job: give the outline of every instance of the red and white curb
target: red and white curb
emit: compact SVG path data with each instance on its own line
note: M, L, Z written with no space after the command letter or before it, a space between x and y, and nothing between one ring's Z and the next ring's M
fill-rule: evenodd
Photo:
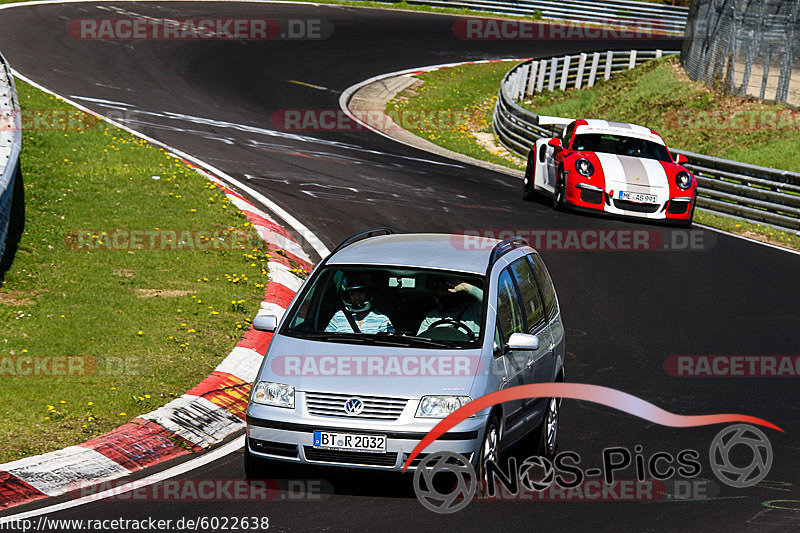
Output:
M180 397L153 411L142 415L106 434L77 445L0 465L0 510L43 498L57 496L88 485L110 481L175 458L212 447L243 428L250 386L256 375L273 334L257 331L251 327L228 356L200 383ZM313 266L309 257L287 230L241 195L228 188L222 180L184 160L189 165L215 183L235 206L241 210L272 252L268 264L269 279L259 313L274 314L281 317L304 281L290 271L298 267L309 272ZM273 252L277 249L284 249L285 256Z

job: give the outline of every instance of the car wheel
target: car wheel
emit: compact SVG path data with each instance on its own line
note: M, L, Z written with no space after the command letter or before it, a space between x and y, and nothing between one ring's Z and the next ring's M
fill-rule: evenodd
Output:
M490 460L499 465L500 433L500 424L497 415L492 415L488 420L483 440L478 459L478 478L486 484L488 480L487 478L486 463Z
M557 172L557 179L554 190L553 197L553 209L558 210L564 210L566 203L565 199L566 193L565 179L563 169L559 168Z
M524 177L523 182L523 192L522 196L524 200L535 200L535 189L534 185L535 179L535 155L529 155Z
M540 428L538 443L538 452L540 456L550 459L554 458L557 448L559 416L560 407L558 398L550 398L546 412Z

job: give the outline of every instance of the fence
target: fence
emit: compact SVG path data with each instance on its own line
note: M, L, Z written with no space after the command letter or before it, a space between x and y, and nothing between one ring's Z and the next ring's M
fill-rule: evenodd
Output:
M4 57L0 54L0 99L0 256L1 260L5 250L11 215L11 208L21 146L21 120L15 85L9 66Z
M694 0L689 14L681 60L690 78L726 89L733 94L800 106L800 5L799 1L773 0Z
M756 223L765 223L800 232L800 174L791 172L737 162L685 151L672 149L673 153L686 155L690 162L684 165L694 173L698 181L698 207L720 214L740 217ZM495 133L502 144L509 150L527 158L530 149L538 138L557 136L572 119L548 117L540 122L540 116L520 106L516 101L524 94L528 94L532 84L538 89L539 75L532 77L532 60L516 66L507 73L502 80L492 124ZM638 64L646 58L655 57L659 52L612 52L610 76L629 67L633 63ZM556 79L561 79L567 71L571 72L570 62L560 58L538 59L537 73L543 65L562 65L561 73L556 73ZM584 82L584 77L567 75L567 88L580 87ZM621 62L614 59L617 54L628 57L627 66L620 67ZM581 54L583 64L585 75L587 55Z
M628 28L645 26L662 30L666 33L683 34L686 27L688 7L674 6L628 0L608 0L601 2L594 0L521 0L516 2L488 0L406 0L410 4L465 9L510 15L527 16L541 15L542 19L561 20L583 23L599 24L621 28Z

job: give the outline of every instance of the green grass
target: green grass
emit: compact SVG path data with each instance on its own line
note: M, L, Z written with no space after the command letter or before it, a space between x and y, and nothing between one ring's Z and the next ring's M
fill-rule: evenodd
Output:
M499 151L491 150L477 143L473 132L492 133L491 121L500 81L513 63L507 62L498 62L447 68L416 75L423 81L423 85L405 90L387 104L386 111L393 118L407 113L414 117L425 116L422 121L408 121L409 131L444 148L483 160L518 168L524 168L503 157ZM396 119L397 124L407 123Z
M782 106L768 105L715 93L702 84L692 82L681 72L676 58L664 58L623 73L590 89L559 91L542 94L524 105L542 115L591 118L596 117L646 125L659 132L670 146L730 159L800 172L800 129L784 129L777 133L774 129L701 129L676 127L677 111L706 112L719 109L759 114L786 111ZM418 75L425 85L405 90L387 104L387 114L442 110L476 110L480 126L451 130L436 128L435 124L409 130L419 136L452 150L482 160L501 164L511 168L520 168L518 164L485 149L470 131L491 131L491 115L501 79L510 67L509 63L492 63L449 68ZM695 219L700 223L782 246L800 249L800 237L771 227L698 212Z
M796 148L800 143L800 128L748 128L749 117L759 118L787 112L784 106L764 104L715 92L703 84L689 80L680 67L677 57L670 57L644 64L636 69L618 74L610 80L589 89L560 91L539 95L525 106L543 115L594 118L601 117L605 119L646 125L659 133L671 147L759 165L800 172L800 152ZM734 111L747 118L737 128L726 127L727 122L715 121L720 127L702 127L706 118L721 116ZM687 123L699 127L686 127ZM686 120L679 117L692 117Z
M180 395L204 378L233 348L263 299L267 253L250 249L190 251L75 250L69 246L67 236L79 230L148 229L248 230L249 222L204 177L162 151L129 134L75 112L87 122L83 129L24 128L22 160L26 210L25 228L13 263L0 289L0 387L0 434L4 435L0 462L72 445L105 432ZM97 373L77 377L9 376L9 356L63 356L90 356L98 362ZM63 102L17 80L23 117L41 110L73 109Z

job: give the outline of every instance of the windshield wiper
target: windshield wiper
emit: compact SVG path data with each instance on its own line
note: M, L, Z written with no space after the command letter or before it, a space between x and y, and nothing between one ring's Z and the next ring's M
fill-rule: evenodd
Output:
M386 332L382 332L377 334L360 334L344 332L292 332L294 335L312 340L340 342L350 342L367 343L375 345L383 345L404 347L415 346L421 346L441 348L453 348L453 343L442 341L437 341L423 337L399 335Z
M444 341L437 341L425 337L400 335L394 334L389 334L382 337L384 338L388 337L399 342L401 342L407 345L420 345L443 348L452 348L455 343Z
M361 334L349 333L321 332L290 332L294 335L299 337L313 340L328 341L334 341L338 340L345 341L352 341L364 343L371 342L371 338Z

